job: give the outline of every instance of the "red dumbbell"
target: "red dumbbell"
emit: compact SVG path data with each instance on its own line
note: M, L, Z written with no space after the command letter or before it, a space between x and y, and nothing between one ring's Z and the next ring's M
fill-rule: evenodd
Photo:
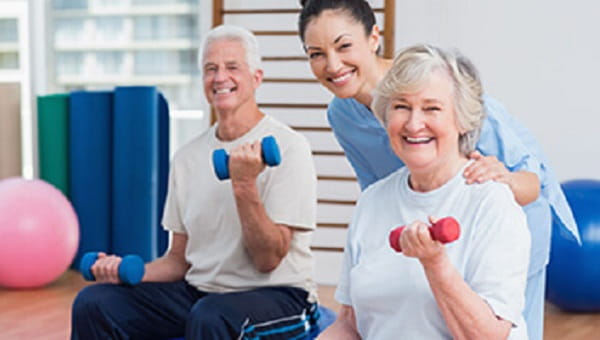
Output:
M452 217L446 217L439 220L435 223L429 228L430 233L433 240L436 240L442 243L448 243L454 241L459 238L460 234L460 227L457 221ZM402 251L399 241L401 234L406 226L400 226L391 231L389 237L390 246L398 252Z

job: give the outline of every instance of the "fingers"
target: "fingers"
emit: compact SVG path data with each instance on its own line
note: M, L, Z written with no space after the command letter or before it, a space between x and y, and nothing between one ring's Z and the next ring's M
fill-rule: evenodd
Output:
M506 168L503 163L498 160L495 156L482 156L478 154L473 162L467 167L463 173L467 184L478 183L483 183L490 180L501 181L510 173Z
M400 239L400 243L403 253L407 256L415 257L419 257L419 254L422 253L423 249L427 248L430 243L434 242L431 238L431 236L427 225L420 221L415 221L407 226L402 233Z
M262 156L262 148L260 140L255 142L243 144L231 150L229 161L229 170L232 181L244 180L246 179L253 180L263 171L266 166L263 161Z
M97 282L112 283L121 283L118 275L118 271L122 258L114 255L108 255L104 253L98 253L98 258L94 264L91 268L91 270Z

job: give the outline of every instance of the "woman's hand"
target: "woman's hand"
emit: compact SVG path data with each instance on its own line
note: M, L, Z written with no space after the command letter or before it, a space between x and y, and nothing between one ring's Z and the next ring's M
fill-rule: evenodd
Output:
M418 258L423 263L436 262L444 257L445 252L443 244L438 241L433 240L429 228L430 226L423 222L417 220L406 226L400 237L400 244L402 249L402 253L406 256ZM429 221L431 224L435 223L438 219L430 216Z
M498 160L495 156L483 156L477 151L473 151L469 156L470 159L475 160L465 170L463 174L468 184L477 183L483 183L487 181L492 180L510 185L511 185L511 172L507 169L503 163Z
M108 255L102 252L99 252L96 262L92 265L91 270L94 276L96 282L103 283L112 283L117 284L121 283L118 272L119 266L123 258L115 255Z
M490 180L507 184L513 193L515 199L519 205L524 206L533 202L539 197L541 186L540 180L536 174L532 172L523 170L519 171L511 172L494 156L483 156L477 151L473 151L468 158L476 160L465 169L463 175L466 179L467 184L478 183L483 183Z

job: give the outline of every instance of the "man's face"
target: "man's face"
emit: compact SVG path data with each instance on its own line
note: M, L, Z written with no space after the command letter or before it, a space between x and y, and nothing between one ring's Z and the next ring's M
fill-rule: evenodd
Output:
M234 40L227 40L218 40L209 45L204 55L203 66L203 79L205 96L212 107L218 112L236 110L245 104L254 101L255 90L259 85L262 79L262 70L251 71L246 61L246 52L244 47L241 42Z

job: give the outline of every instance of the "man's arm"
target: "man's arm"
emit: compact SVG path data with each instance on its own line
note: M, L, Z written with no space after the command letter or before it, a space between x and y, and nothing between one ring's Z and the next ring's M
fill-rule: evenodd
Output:
M187 240L187 235L178 233L171 233L171 239L169 248L165 255L149 263L145 264L145 272L141 282L172 282L184 279L185 274L189 268L189 264L185 261L185 251ZM92 267L91 270L97 282L104 283L121 283L119 278L118 269L122 259L120 256L110 255L100 252L97 260Z
M256 267L260 271L266 273L275 269L288 252L293 232L291 227L284 225L276 224L270 219L260 198L256 180L259 174L264 170L265 166L262 161L260 141L250 144L245 144L231 151L230 155L229 166L233 190L239 217L241 222L244 244Z
M145 265L145 273L142 279L142 282L170 282L182 280L184 279L186 273L190 266L186 261L185 256L185 251L188 238L186 234L171 232L171 239L169 248L163 256Z
M511 172L494 156L482 156L479 152L475 151L468 156L475 161L466 168L464 172L464 176L469 184L476 183L482 183L491 180L508 184L518 204L524 206L533 202L539 197L541 186L539 178L535 173L527 171L519 171Z

